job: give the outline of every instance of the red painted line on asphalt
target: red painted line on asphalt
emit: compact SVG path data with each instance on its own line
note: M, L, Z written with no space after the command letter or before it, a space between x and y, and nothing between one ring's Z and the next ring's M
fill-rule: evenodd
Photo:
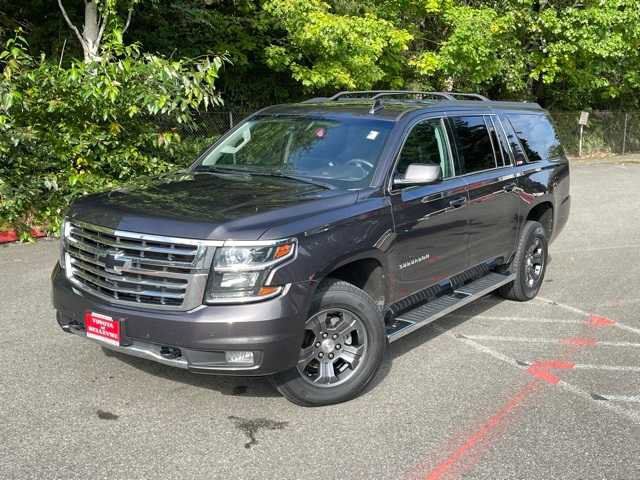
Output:
M616 323L615 321L605 317L593 314L590 314L587 321L588 325L595 327L602 327L615 325Z
M581 346L596 346L597 342L595 339L587 337L571 337L569 338L563 339L559 342L564 345Z
M550 384L556 385L560 380L557 376L551 373L550 370L555 369L571 369L575 367L575 363L558 360L549 360L547 361L535 361L527 370L531 375Z
M482 425L464 441L464 443L428 473L424 480L440 480L454 468L459 461L480 443L484 441L499 425L503 423L509 414L511 413L541 385L537 380L532 380L515 394L494 414Z
M535 378L512 396L509 400L478 429L467 437L465 441L444 460L435 466L423 479L428 480L441 480L455 468L461 468L464 456L469 456L476 447L488 441L490 434L494 432L517 407L521 404L541 385L541 381L554 385L559 383L561 379L549 371L554 369L566 370L575 368L575 363L564 360L556 359L554 360L544 360L536 361L528 367L527 372ZM582 337L573 337L560 340L560 343L573 347L566 352L565 356L570 356L578 351L581 347L598 345L594 338Z

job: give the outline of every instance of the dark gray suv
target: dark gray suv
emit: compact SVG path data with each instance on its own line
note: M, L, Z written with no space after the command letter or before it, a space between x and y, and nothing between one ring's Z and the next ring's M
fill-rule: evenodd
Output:
M480 95L437 92L366 91L342 93L297 104L274 106L255 113L221 138L187 170L166 176L143 188L125 188L80 199L72 205L65 220L60 261L52 273L53 299L62 330L94 340L106 348L199 373L255 376L270 375L282 395L300 405L322 405L348 400L361 392L380 367L387 344L495 290L508 299L524 301L537 295L547 266L547 245L564 227L570 211L569 165L548 115L537 104L490 101Z

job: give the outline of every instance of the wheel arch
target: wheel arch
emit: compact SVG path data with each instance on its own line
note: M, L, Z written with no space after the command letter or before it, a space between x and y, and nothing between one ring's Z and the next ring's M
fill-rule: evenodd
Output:
M526 221L536 221L542 224L549 240L553 236L554 221L554 208L552 202L548 201L544 201L539 203L530 209L526 217Z
M341 280L351 284L361 289L371 296L378 305L382 308L388 300L390 295L387 278L384 258L381 253L374 251L368 251L346 258L342 258L326 268L324 271L316 276L317 285L319 285L326 279L331 278Z

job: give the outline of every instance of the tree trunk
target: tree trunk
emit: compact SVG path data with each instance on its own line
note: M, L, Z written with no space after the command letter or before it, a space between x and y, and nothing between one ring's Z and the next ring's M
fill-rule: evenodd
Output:
M99 15L97 5L94 0L90 0L85 5L85 15L83 31L83 36L85 43L83 46L85 62L91 62L99 60L100 32Z
M83 49L85 62L89 63L100 60L99 50L102 37L107 23L107 18L101 17L96 0L85 0L85 15L83 31L82 34L70 19L63 5L62 0L58 0L58 4L64 18L69 27L76 35ZM128 20L130 21L131 9Z

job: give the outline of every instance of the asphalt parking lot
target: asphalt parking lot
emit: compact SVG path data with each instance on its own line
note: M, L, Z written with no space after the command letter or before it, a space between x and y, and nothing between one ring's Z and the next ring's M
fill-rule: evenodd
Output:
M299 408L285 401L266 381L199 376L137 359L106 354L95 344L64 333L57 326L49 298L49 273L58 256L57 241L0 247L0 479L176 478L231 479L372 479L640 479L640 293L640 164L574 165L572 173L573 212L568 226L551 248L551 262L539 299L522 305L491 296L393 344L373 387L358 399L342 405L312 409Z

